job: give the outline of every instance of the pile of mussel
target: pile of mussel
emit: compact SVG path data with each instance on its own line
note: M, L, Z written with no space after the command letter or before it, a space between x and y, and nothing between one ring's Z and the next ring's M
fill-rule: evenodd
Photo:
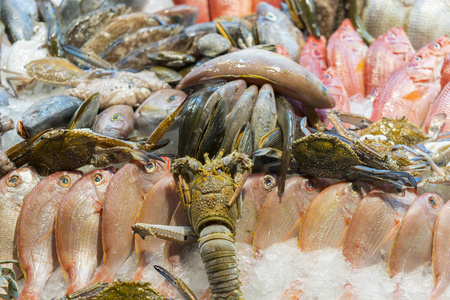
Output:
M237 243L251 244L258 260L270 246L295 238L301 251L309 252L336 247L355 269L384 263L389 276L399 283L393 297L402 297L402 276L432 262L435 283L431 299L447 296L450 215L446 185L450 183L450 148L446 115L450 110L450 39L440 24L433 33L421 33L406 21L385 28L379 33L372 23L380 1L368 1L361 7L351 0L348 11L324 1L308 1L287 0L276 7L262 1L256 6L256 14L241 16L221 16L210 22L196 24L199 8L181 4L153 13L143 11L142 1L63 1L59 6L48 0L4 0L1 4L1 43L0 132L8 146L0 151L0 297L8 299L40 299L48 279L59 266L68 284L64 299L163 299L174 296L173 284L184 299L198 299L179 276L186 245L196 245L210 284L202 299L243 299L249 278L239 272ZM154 266L168 281L154 288L146 281L154 260L163 250L165 267ZM118 270L136 249L138 265L132 278L117 279ZM45 96L32 103L23 101L20 117L8 115L13 105L38 93ZM283 299L306 296L294 283L277 297ZM357 297L357 291L349 282L338 297ZM326 13L349 16L333 25L323 17ZM403 14L414 17L425 1L418 1ZM26 282L20 291L16 281L23 276ZM387 10L384 17L391 18L392 11Z

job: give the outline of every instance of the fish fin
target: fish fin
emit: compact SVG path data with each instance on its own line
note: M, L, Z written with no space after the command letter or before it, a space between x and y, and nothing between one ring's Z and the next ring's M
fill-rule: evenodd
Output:
M391 251L393 245L400 226L400 223L396 223L396 225L388 232L384 238L379 244L375 250L373 251L371 256L372 256L378 252L384 245L390 241L392 241L391 247ZM389 256L390 258L390 255Z
M363 72L365 67L365 62L363 57L358 64L355 69L355 72Z
M418 100L422 98L423 94L421 91L422 90L416 90L402 97L403 99L408 100L414 101Z
M295 223L291 228L288 233L283 239L283 242L287 241L289 239L294 237L298 237L299 235L300 228L302 223L302 217L299 217L297 221Z

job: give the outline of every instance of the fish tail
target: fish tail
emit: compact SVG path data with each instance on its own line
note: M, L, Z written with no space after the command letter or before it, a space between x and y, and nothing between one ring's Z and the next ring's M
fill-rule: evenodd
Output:
M99 282L106 282L110 283L113 281L115 273L114 271L104 264L100 267L100 268L95 274L92 279L91 279L87 285L90 285Z
M30 281L26 283L22 291L19 295L18 300L39 300L43 289L43 287L33 284Z
M139 281L143 280L143 274L144 268L141 266L139 266L137 270L133 276L132 279L132 281Z

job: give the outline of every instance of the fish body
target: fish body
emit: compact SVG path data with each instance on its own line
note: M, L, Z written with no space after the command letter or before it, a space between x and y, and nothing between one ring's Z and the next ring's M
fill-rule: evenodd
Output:
M26 196L19 216L18 225L18 250L19 260L26 279L26 283L18 299L39 299L47 279L59 264L57 256L55 241L55 219L63 197L72 186L83 174L78 171L63 171L51 175L45 178L37 184L33 190Z
M89 172L79 179L64 196L61 202L56 218L55 230L57 253L61 268L64 275L65 279L71 281L66 293L70 294L86 286L98 265L101 255L101 222L103 206L105 199L106 190L112 179L114 174L114 169L110 168L106 168Z
M366 196L370 189L370 187L361 182L354 182L342 181L331 185L317 195L311 202L303 218L302 225L298 238L298 245L301 250L308 252L322 249L328 247L337 248L343 245L344 239L352 216L361 200Z
M30 40L33 34L33 30L35 23L38 19L38 12L37 5L35 0L2 0L1 3L1 18L6 26L9 33L9 36L13 42L20 40Z
M280 200L278 193L278 188L271 191L263 205L256 224L253 241L253 245L257 250L266 248L276 243L282 242L290 238L294 238L298 237L302 219L312 199L328 186L328 182L320 179L310 179L300 176L296 176L286 180L285 187L285 191Z
M172 174L168 173L161 178L149 191L146 195L139 211L139 215L135 223L142 223L164 225L169 225L169 224L177 206L180 202L177 192L175 183ZM150 236L143 239L138 235L135 235L135 246L138 257L139 265L137 270L132 280L141 280L142 273L147 266L152 264L152 261L165 242L165 240Z
M330 108L335 105L335 101L317 77L303 67L286 57L268 51L255 49L246 49L217 57L195 68L188 74L183 79L178 85L176 89L182 89L209 79L218 79L233 80L237 78L243 78L247 83L261 85L265 83L270 83L275 91L299 101L303 102L318 108Z
M450 40L448 36L444 36L420 49L408 63L394 71L388 78L385 84L380 88L380 92L375 99L373 105L374 110L371 120L376 121L382 117L397 118L406 117L412 123L418 126L422 126L431 105L438 95L441 88L440 84L442 67L445 56L450 52Z
M344 244L343 254L352 265L356 268L366 267L388 259L393 240L398 230L398 225L409 207L417 197L416 192L412 189L406 189L401 194L397 194L392 186L377 188L373 190L362 199L355 211L350 222Z
M114 105L109 107L96 116L92 129L95 132L109 137L121 139L126 139L130 133L134 130L134 122L135 124L134 113L132 107L128 105Z
M394 27L387 32L380 36L371 44L365 57L365 67L364 72L365 78L366 94L374 93L386 80L388 77L394 70L403 65L411 59L415 52L404 30L400 27Z
M265 84L260 88L255 105L253 109L251 120L251 125L254 141L253 149L257 149L262 137L271 131L276 128L277 122L277 113L275 99L275 95L272 86L269 84Z
M432 256L432 264L434 283L434 288L429 299L440 299L450 284L450 240L448 237L450 233L450 201L447 201L437 217L434 232Z
M0 215L2 216L0 219L0 260L17 259L17 248L16 241L17 223L24 198L35 186L39 182L39 178L33 167L25 167L13 171L4 176L0 180ZM2 268L11 268L11 265L2 265Z
M132 161L119 168L110 184L110 188L107 190L102 219L103 264L97 271L89 283L90 284L102 281L112 282L114 276L118 269L129 256L132 253L134 236L131 227L136 221L138 213L146 195L150 189L161 177L169 172L169 162L163 163L152 160L146 163L136 161Z
M257 6L256 10L258 30L258 35L260 44L274 44L283 46L287 51L291 59L295 61L299 61L301 50L305 42L303 35L291 20L291 19L278 9L271 5L265 2L260 2Z
M253 173L246 181L242 190L242 208L241 217L237 220L236 227L236 241L239 242L251 244L259 213L268 195L278 184L278 175L271 173Z
M327 48L327 58L328 66L334 68L341 79L347 92L350 97L359 93L365 96L364 75L364 58L368 50L368 48L362 39L355 30L350 20L346 18L336 32L329 37Z
M450 81L450 54L447 54L446 58L445 58L441 73L441 88L444 89L444 88Z
M426 193L419 196L408 209L400 224L397 234L393 243L387 267L388 273L393 277L400 273L409 273L425 263L431 261L432 256L433 234L436 219L444 204L442 197L438 194L432 193Z
M319 40L312 35L309 35L308 39L302 49L299 61L299 64L304 67L312 73L319 79L324 76L327 69L326 46L326 38L322 35Z
M441 128L441 132L446 132L450 131L450 119L449 121L450 113L450 82L440 91L439 95L432 105L429 112L424 124L425 130L427 133L430 126L431 120L432 122L433 117L440 113L445 113L447 117L446 120Z

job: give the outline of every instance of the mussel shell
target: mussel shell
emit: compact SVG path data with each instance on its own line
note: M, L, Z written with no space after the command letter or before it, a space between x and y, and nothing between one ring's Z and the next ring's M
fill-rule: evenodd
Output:
M59 95L41 99L32 105L23 113L21 117L25 131L30 138L49 128L63 128L68 126L73 115L78 108L83 102L83 101L75 97L64 95Z
M158 78L168 83L169 84L177 84L182 79L182 75L178 72L169 68L161 66L154 66L149 69L149 70L156 73L155 74L159 77Z

